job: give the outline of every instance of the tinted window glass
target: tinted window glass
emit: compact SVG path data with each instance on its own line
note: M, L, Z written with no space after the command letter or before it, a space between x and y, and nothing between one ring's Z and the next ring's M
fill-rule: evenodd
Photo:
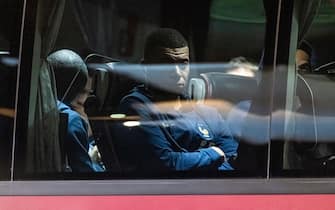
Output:
M0 91L1 98L0 105L0 137L2 144L0 151L0 179L9 179L10 175L10 169L13 132L13 128L15 113L16 78L17 76L18 51L19 45L20 26L21 9L18 1L1 1L0 6L0 20L1 24L0 33Z
M332 92L334 84L333 78L334 60L334 56L329 50L334 44L334 32L333 28L335 11L334 3L332 1L322 0L319 10L313 21L307 34L305 34L303 39L299 41L295 55L296 73L296 79L295 94L293 98L288 95L286 99L291 98L294 105L292 110L294 114L289 120L291 122L289 135L286 135L286 140L283 152L284 156L283 163L284 172L294 176L330 176L334 174L334 170L333 155L334 153L332 121L334 116L333 106L334 100ZM300 26L306 22L299 22Z
M191 7L188 1L163 0L159 1L153 0L134 1L128 0L78 0L67 2L61 0L50 4L39 1L36 19L37 27L34 33L34 50L28 122L33 126L28 128L28 136L25 148L25 173L38 178L71 177L140 177L144 178L159 177L197 177L266 176L267 146L269 139L269 115L258 115L269 108L269 103L254 102L260 98L259 85L264 78L259 66L264 48L266 18L262 1L223 1L219 0L196 2Z

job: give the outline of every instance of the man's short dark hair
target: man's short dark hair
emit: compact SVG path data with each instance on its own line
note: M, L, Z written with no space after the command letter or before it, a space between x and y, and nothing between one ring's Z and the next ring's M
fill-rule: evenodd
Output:
M187 47L188 45L187 41L185 39L181 33L174 29L168 28L160 28L149 34L146 40L144 51L144 57L146 58L150 57L154 52L155 54L155 49L160 48L178 48Z
M304 40L302 40L299 45L298 48L298 49L302 50L306 53L307 53L309 57L313 57L312 56L313 49L311 45L308 41Z

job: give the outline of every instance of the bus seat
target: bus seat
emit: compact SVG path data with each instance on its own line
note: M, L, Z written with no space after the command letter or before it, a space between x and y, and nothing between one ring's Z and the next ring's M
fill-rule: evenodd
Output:
M133 88L138 84L138 81L134 75L143 73L142 68L138 65L134 65L121 62L108 62L110 63L88 64L89 70L96 72L94 75L93 88L96 98L95 103L101 107L94 106L90 109L97 109L89 114L90 117L95 116L99 118L91 118L90 120L93 132L101 154L104 163L108 172L109 171L119 173L121 169L115 145L115 132L118 132L115 128L115 122L109 116L117 113L119 102ZM102 90L102 94L98 92ZM93 106L89 104L88 104L86 106ZM102 115L102 119L98 117Z
M206 73L199 74L204 79L207 88L206 93L206 99L222 99L231 103L236 104L241 101L246 100L250 100L254 95L257 89L257 81L253 77L249 77L234 75L228 73L218 72L210 72Z
M103 111L103 107L108 93L109 85L109 81L108 68L105 64L98 65L87 63L88 71L91 78L92 76L92 92L90 96L87 99L85 106L86 113L90 116L95 115L97 115Z
M206 85L205 81L201 78L192 78L189 80L188 89L188 95L192 101L193 100L199 102L203 102L205 98L206 94Z
M140 82L136 79L136 75L144 72L140 65L134 65L121 62L111 62L106 64L108 66L109 86L106 97L104 105L104 109L110 114L116 113L119 103L124 96L128 94L130 90L136 86Z
M297 95L300 101L300 105L297 110L296 119L295 117L296 123L294 148L300 164L294 165L291 167L298 168L302 168L310 170L321 169L327 169L328 165L323 162L328 158L335 156L335 144L331 141L333 138L333 127L331 123L327 123L327 118L332 119L335 115L334 109L335 103L334 96L331 91L335 88L335 85L331 71L326 74L322 71L323 74L310 74L298 75L297 86Z
M251 100L255 93L257 88L257 81L252 77L247 77L220 72L208 72L200 74L200 75L205 84L204 85L206 89L205 91L205 98L208 99L221 100L227 102L231 105L226 108L221 112L227 121L232 132L233 136L239 139L242 134L242 130L244 119L248 112L251 104Z

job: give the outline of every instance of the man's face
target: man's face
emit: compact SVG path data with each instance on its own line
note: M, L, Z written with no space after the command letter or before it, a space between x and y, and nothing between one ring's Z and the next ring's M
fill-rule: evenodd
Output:
M83 111L84 105L87 99L91 92L92 84L92 79L90 78L88 78L85 88L80 92L77 95L74 99L71 104L74 109L79 112Z
M297 49L296 54L296 62L297 66L300 66L301 65L309 62L310 58L308 54L308 53L303 50L299 49Z
M155 51L152 57L148 60L146 60L146 63L150 64L147 69L148 69L148 78L151 85L170 92L182 93L186 87L190 71L189 64L189 47L183 47L181 48L160 48Z

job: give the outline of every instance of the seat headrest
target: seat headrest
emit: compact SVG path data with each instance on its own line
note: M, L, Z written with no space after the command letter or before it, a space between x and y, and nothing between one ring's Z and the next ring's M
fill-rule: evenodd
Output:
M257 83L256 79L252 77L248 77L237 75L233 75L228 73L216 72L209 72L200 74L201 78L203 78L206 84L207 89L206 90L206 98L211 99L222 99L230 102L235 104L243 100L248 100L252 98L257 90Z
M109 81L108 68L105 64L87 63L87 67L89 74L89 75L92 80L91 93L89 97L87 99L85 103L85 110L88 115L95 115L99 113L100 113L103 108L106 97L108 92L109 86Z
M192 78L189 80L188 87L188 96L193 100L194 100L198 102L202 102L205 98L206 94L206 85L204 80L200 78Z
M105 110L113 114L117 109L122 98L125 96L136 86L143 83L144 72L142 66L137 64L132 64L121 62L112 62L105 64L107 67L109 81L109 85L103 106Z

